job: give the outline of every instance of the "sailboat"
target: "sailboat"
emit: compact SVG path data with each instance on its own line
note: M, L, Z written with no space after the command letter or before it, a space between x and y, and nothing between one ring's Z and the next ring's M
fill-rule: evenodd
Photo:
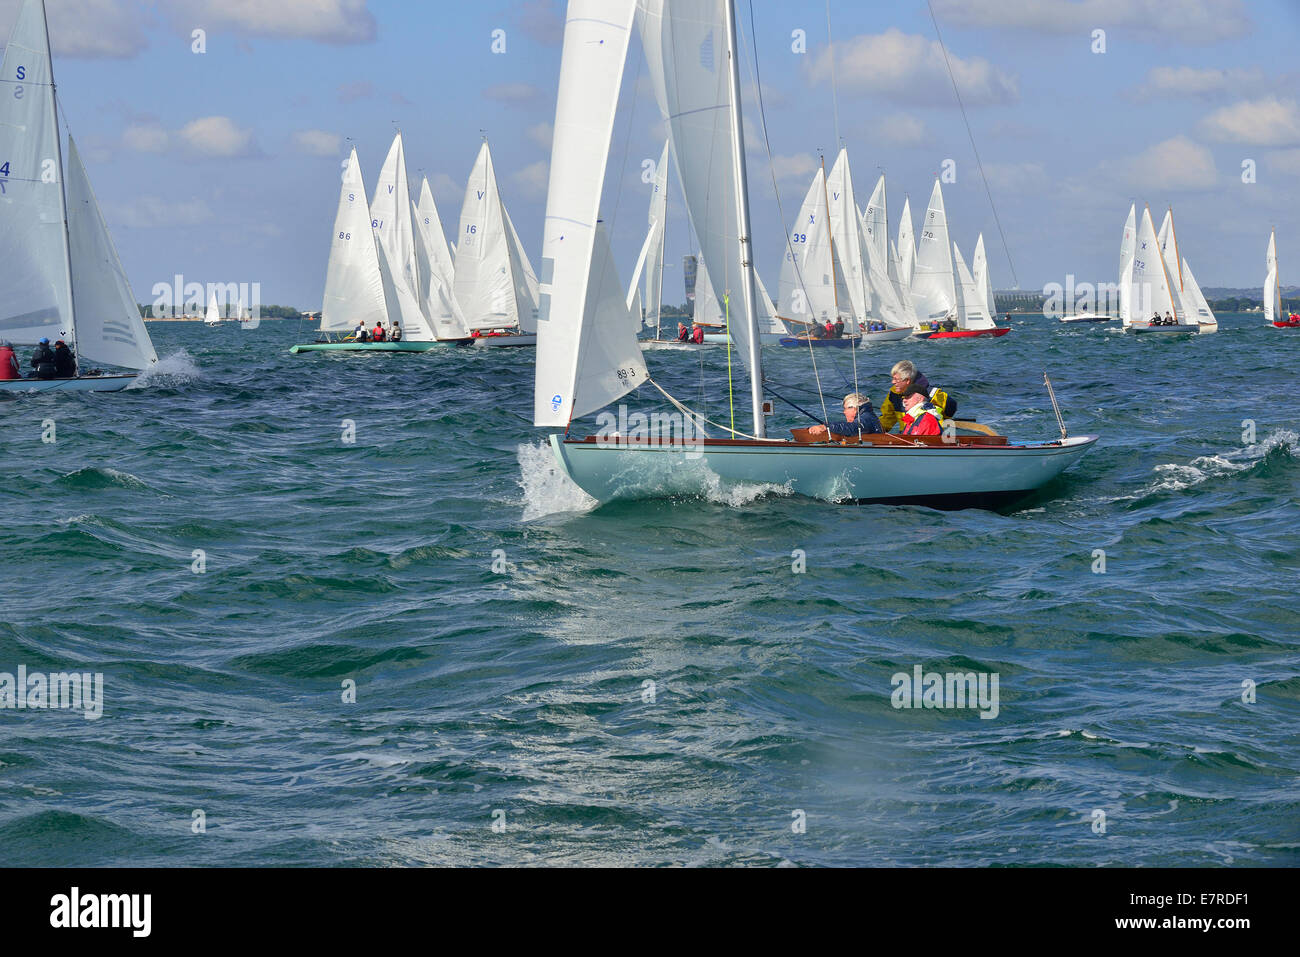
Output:
M882 173L867 208L858 212L857 224L861 237L860 245L864 261L864 291L868 304L861 334L861 342L864 347L909 338L916 330L916 315L909 288L902 281L903 266L896 250L889 241L886 179ZM847 169L847 153L843 151L836 167L843 163Z
M478 346L530 346L536 344L539 285L502 200L489 147L485 140L470 176L461 213L453 293Z
M628 309L634 313L633 327L639 334L643 326L653 330L652 336L643 343L649 347L669 345L675 346L690 345L681 343L676 337L664 338L662 312L666 242L668 170L670 159L670 147L666 141L656 172L648 214L648 231L629 288L626 302ZM642 298L641 289L644 281L644 294Z
M1178 314L1174 288L1149 208L1146 207L1136 232L1131 262L1127 262L1127 240L1122 248L1121 275L1128 278L1127 319L1123 331L1132 334L1181 335L1198 334L1199 325L1182 322L1167 325L1135 318L1148 315L1155 317Z
M1276 237L1274 229L1271 233L1266 256L1266 276L1264 285L1263 306L1266 324L1271 328L1300 328L1300 315L1292 314L1287 317L1282 305L1279 269L1276 248Z
M1179 325L1195 326L1200 334L1217 333L1218 324L1185 259L1180 256L1171 206L1167 212L1157 237L1171 282L1176 318Z
M731 331L749 383L753 435L713 425L733 435L729 440L702 437L706 420L669 396L682 416L682 437L654 436L645 428L619 429L620 416L598 436L576 439L553 433L549 442L564 473L601 503L620 498L652 498L689 492L711 484L750 483L834 501L872 501L949 506L989 506L1014 501L1050 482L1090 449L1096 437L1067 437L1043 443L1015 444L1000 436L911 439L869 435L861 445L818 442L801 429L793 441L768 438L756 308L734 0L570 0L562 55L543 254L542 309L536 363L534 422L537 427L570 429L574 420L597 412L643 385L654 385L620 298L608 307L597 289L598 216L623 72L634 25L638 19L647 68L663 116L704 261L718 274L734 257L744 268L737 278L739 313Z
M220 326L224 320L218 301L218 298L214 290L210 295L205 316L205 324L209 326Z
M73 139L69 136L65 176L54 75L44 0L24 0L4 55L1 75L7 92L0 107L0 210L5 222L0 234L0 340L20 346L36 345L42 338L66 341L78 359L79 375L70 379L0 380L1 392L50 391L117 392L136 381L137 374L106 374L86 369L91 362L143 372L159 361Z
M855 330L857 323L845 268L844 249L837 257L824 159L812 181L788 240L782 267L778 306L781 319L793 327L804 326L805 332L781 340L781 345L793 347L815 346L848 348L856 344ZM843 321L848 337L832 338L814 335L814 327L820 328ZM863 295L859 279L860 269L854 275L859 297Z
M422 314L416 293L411 287L412 266L401 259L409 235L410 250L414 251L414 235L396 231L385 248L385 233L390 219L410 210L409 194L399 193L398 182L405 189L405 172L398 178L395 157L400 160L400 150L390 153L386 177L394 187L381 217L376 219L366 198L365 185L357 152L354 147L345 170L331 243L320 328L323 339L313 344L293 346L290 353L347 352L422 353L440 345ZM394 327L395 322L400 323L403 333L402 341L359 341L348 337L359 328Z

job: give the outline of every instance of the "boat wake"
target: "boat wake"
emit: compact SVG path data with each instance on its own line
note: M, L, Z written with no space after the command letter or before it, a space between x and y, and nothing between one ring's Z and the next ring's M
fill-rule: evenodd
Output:
M136 389L184 384L201 378L201 371L199 366L186 350L183 349L160 360L154 365L142 372L129 389Z
M1180 491L1213 479L1234 475L1276 460L1300 461L1300 433L1284 429L1252 445L1248 445L1220 454L1198 457L1186 465L1174 464L1159 465L1154 468L1158 478L1152 486L1143 490L1141 497L1162 492Z
M519 484L524 494L524 522L533 521L548 515L569 512L582 513L594 509L598 503L571 480L556 461L548 441L541 441L517 446L517 457L520 467Z

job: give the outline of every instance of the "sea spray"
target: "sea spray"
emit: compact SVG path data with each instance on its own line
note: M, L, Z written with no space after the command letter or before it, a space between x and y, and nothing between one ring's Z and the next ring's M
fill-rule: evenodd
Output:
M560 467L548 441L542 440L534 443L522 444L516 450L521 473L517 481L524 493L524 521L532 521L548 515L567 512L588 512L599 504L573 482Z

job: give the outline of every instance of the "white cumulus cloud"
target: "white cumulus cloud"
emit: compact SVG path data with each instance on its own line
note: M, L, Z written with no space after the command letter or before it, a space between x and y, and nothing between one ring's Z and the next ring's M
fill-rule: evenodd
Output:
M313 156L328 157L340 155L342 148L342 138L339 134L315 129L296 131L292 136L292 142L297 151Z
M1183 67L1157 67L1152 69L1136 92L1138 98L1173 97L1208 97L1231 92L1241 92L1263 81L1262 71L1250 69L1223 69Z
M1120 174L1126 184L1138 190L1159 193L1167 191L1193 191L1209 189L1219 184L1219 176L1213 156L1209 149L1194 142L1185 136L1177 136L1154 145L1142 153L1120 164Z
M950 51L946 64L943 49L937 41L891 28L882 34L860 35L836 46L835 77L841 89L890 96L895 102L927 105L956 106L948 67L949 62L964 103L968 106L1011 104L1020 100L1017 80L982 58L961 59ZM832 74L830 52L828 47L814 58L809 70L812 83L828 82Z
M1109 45L1132 33L1144 41L1156 40L1205 45L1248 35L1253 29L1244 0L932 0L940 24L964 28L989 28L1019 30L1043 34L1078 35L1080 43L1091 45L1092 30L1105 29Z
M1266 97L1261 99L1244 101L1216 110L1203 120L1202 126L1206 135L1219 142L1232 142L1248 145L1282 147L1300 145L1300 108L1296 100Z
M256 155L257 151L252 131L238 127L233 120L225 116L214 116L193 120L177 132L177 136L186 149L195 156L207 158L241 158Z
M368 0L168 0L167 7L174 25L184 29L203 28L210 32L226 30L246 35L306 39L336 45L372 43L378 36L377 20L368 8Z

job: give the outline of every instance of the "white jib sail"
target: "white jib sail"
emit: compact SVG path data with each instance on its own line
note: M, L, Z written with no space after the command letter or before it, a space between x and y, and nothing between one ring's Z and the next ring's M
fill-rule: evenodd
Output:
M1197 282L1185 257L1182 261L1182 272L1184 287L1184 298L1189 307L1188 320L1203 326L1212 326L1217 327L1217 320L1212 311L1207 300Z
M1166 212L1158 235L1158 239L1166 270L1169 276L1175 309L1175 316L1179 323L1196 322L1192 315L1194 308L1184 288L1184 283L1171 209Z
M424 228L418 206L415 210L416 218L415 242L422 311L436 338L442 340L468 338L469 331L455 298L450 278L433 261L435 253L431 253L428 243L432 237L436 245L437 240L432 230ZM446 250L445 240L442 249Z
M0 339L28 346L44 338L73 338L72 294L68 274L68 251L64 223L64 199L50 55L42 0L25 0L5 49L0 88L0 214L3 218L0 241Z
M432 266L447 284L454 283L455 271L454 258L451 252L445 233L443 224L427 178L423 178L421 186L420 198L414 214L416 231L422 234Z
M322 308L321 332L344 333L353 331L360 324L369 330L389 316L379 261L378 240L374 231L359 160L354 148L345 173L333 233Z
M77 307L76 351L83 360L142 371L156 363L158 358L145 326L137 303L73 140L69 137L68 213L74 296Z
M1133 283L1133 265L1136 248L1137 224L1135 203L1130 209L1124 228L1120 254L1119 310L1122 323L1126 326L1130 325L1133 319L1133 305L1132 301Z
M906 307L889 274L889 263L878 259L874 239L867 239L866 210L860 215L860 230L864 238L862 245L867 254L866 259L868 286L870 301L869 319L881 321L892 328L913 328L917 322L909 301ZM881 226L878 221L875 228L879 232Z
M454 289L456 298L471 329L506 329L519 327L519 312L517 307L509 241L489 146L484 142L471 173L461 214Z
M915 272L911 291L918 321L922 326L932 321L942 321L954 315L956 303L952 249L940 181L936 180L919 239Z
M532 266L510 216L502 203L502 217L506 226L509 257L516 307L519 318L520 332L527 334L536 334L540 295L540 282Z
M955 242L952 247L955 266L958 292L958 326L964 330L982 330L994 328L994 323L984 302L985 296L983 289L975 280Z
M205 316L205 322L210 325L215 325L220 323L223 319L217 295L214 290L210 295Z
M667 186L670 146L666 141L653 183L648 218L648 231L629 290L628 299L629 309L633 308L634 298L644 279L644 313L638 308L635 313L634 327L639 330L642 324L658 331L660 326L663 295L663 272L667 217Z
M639 344L627 319L623 291L612 284L616 299L611 303L602 293L614 270L603 267L595 252L608 241L600 241L599 209L623 72L636 9L636 0L569 0L559 82L543 247L535 379L534 424L540 427L566 427L574 419L595 412L644 383L648 377ZM458 281L466 251L463 247L457 258Z

